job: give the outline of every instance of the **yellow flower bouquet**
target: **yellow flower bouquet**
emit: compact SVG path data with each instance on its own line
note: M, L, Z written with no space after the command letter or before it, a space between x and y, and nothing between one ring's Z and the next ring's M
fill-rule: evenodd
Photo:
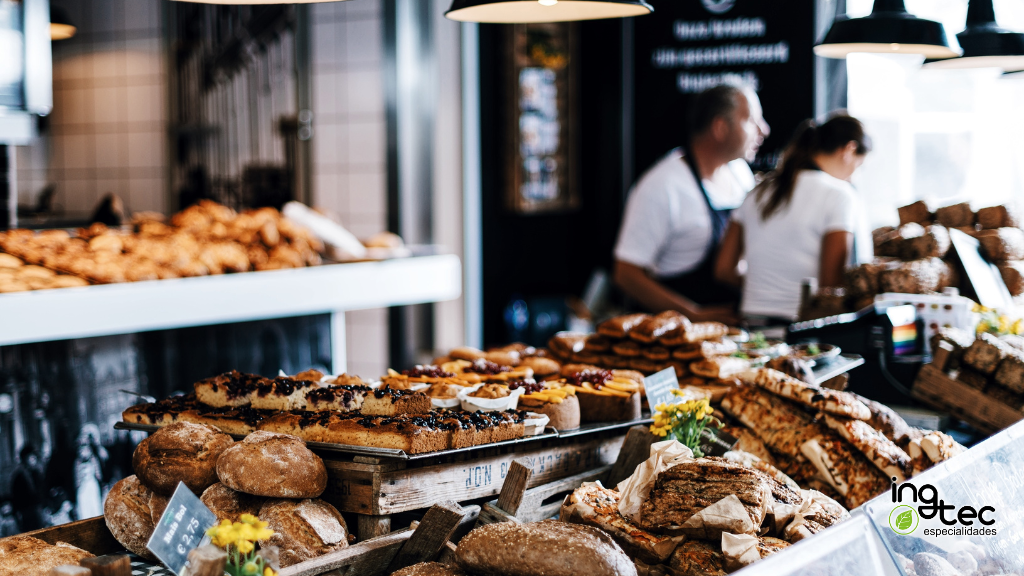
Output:
M700 457L704 455L700 448L700 438L703 431L709 423L713 424L716 428L720 428L722 424L712 415L714 411L711 407L707 398L701 398L682 401L674 404L661 403L656 406L650 431L657 436L674 438L691 449L695 457ZM674 389L672 395L683 398L686 393L682 390Z
M228 520L223 520L219 525L212 527L206 532L214 545L225 550L228 554L228 560L224 571L231 576L277 576L276 572L267 562L265 558L256 553L255 549L257 541L265 541L275 534L268 528L268 524L249 514L242 514L239 522L233 523Z

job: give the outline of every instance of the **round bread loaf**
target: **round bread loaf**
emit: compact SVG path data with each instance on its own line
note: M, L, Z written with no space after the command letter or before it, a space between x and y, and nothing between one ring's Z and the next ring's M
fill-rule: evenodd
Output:
M260 519L268 523L268 527L275 532L274 536L260 545L278 545L280 566L285 567L341 549L348 546L348 529L343 517L333 506L319 499L308 499L300 501L286 500L272 500L265 503L259 513Z
M104 506L104 518L109 531L120 544L130 551L146 558L155 559L146 547L146 545L168 502L167 498L152 491L142 484L136 476L132 475L125 478L115 484L108 494Z
M504 522L477 527L460 541L456 553L460 567L467 572L503 576L638 576L633 562L608 534L597 528L555 521L545 521L536 523L520 524Z
M170 496L181 481L194 493L199 495L207 488L217 482L216 465L221 454L234 443L231 437L212 426L187 422L177 422L159 430L142 441L137 447L133 456L133 468L140 480L153 491Z
M82 559L92 558L93 554L64 542L59 541L53 545L36 538L22 535L0 539L0 574L4 575L31 576L47 574L52 568L63 565L72 565L77 566Z
M242 514L258 515L261 507L266 502L265 498L236 491L219 482L206 489L202 494L200 499L217 517L218 522L225 520L232 522L237 522Z
M456 567L451 567L438 562L424 562L409 566L392 573L391 576L465 576L465 573L460 569Z
M327 475L323 461L306 447L305 442L296 436L266 431L258 431L250 434L242 441L225 450L216 465L217 475L221 482L231 489L249 494L274 498L316 498L326 489Z

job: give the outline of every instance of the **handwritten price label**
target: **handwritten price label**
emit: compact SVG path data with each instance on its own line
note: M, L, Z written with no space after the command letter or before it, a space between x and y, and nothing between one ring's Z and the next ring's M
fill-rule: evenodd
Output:
M181 574L187 563L188 553L204 543L205 531L217 523L216 515L200 501L183 483L179 483L146 547L164 564L176 574Z

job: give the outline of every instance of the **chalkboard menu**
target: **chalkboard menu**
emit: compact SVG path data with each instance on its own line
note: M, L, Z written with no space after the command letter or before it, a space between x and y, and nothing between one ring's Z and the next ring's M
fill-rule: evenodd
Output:
M729 79L753 86L760 97L771 132L751 166L756 172L772 169L796 127L814 113L814 0L787 0L781 3L758 0L649 0L655 9L653 14L635 19L635 135L635 164L638 176L669 150L683 143L687 105L691 95Z

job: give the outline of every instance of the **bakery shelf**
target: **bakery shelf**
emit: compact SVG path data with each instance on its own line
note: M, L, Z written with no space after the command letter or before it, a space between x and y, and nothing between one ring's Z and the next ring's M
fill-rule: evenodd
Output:
M842 354L829 362L816 365L813 370L816 382L825 382L864 364L865 362L862 356L854 354Z
M0 346L277 318L327 313L335 314L331 332L343 326L344 311L444 301L459 298L462 286L460 259L453 255L431 255L372 262L327 265L306 268L36 291L0 295ZM344 335L343 331L334 338L331 349L342 356L333 368L344 368Z
M653 423L652 418L641 418L641 419L618 422L606 422L585 424L576 429L563 431L558 431L559 438L567 438L611 430L627 430L634 426L640 425L647 426Z

